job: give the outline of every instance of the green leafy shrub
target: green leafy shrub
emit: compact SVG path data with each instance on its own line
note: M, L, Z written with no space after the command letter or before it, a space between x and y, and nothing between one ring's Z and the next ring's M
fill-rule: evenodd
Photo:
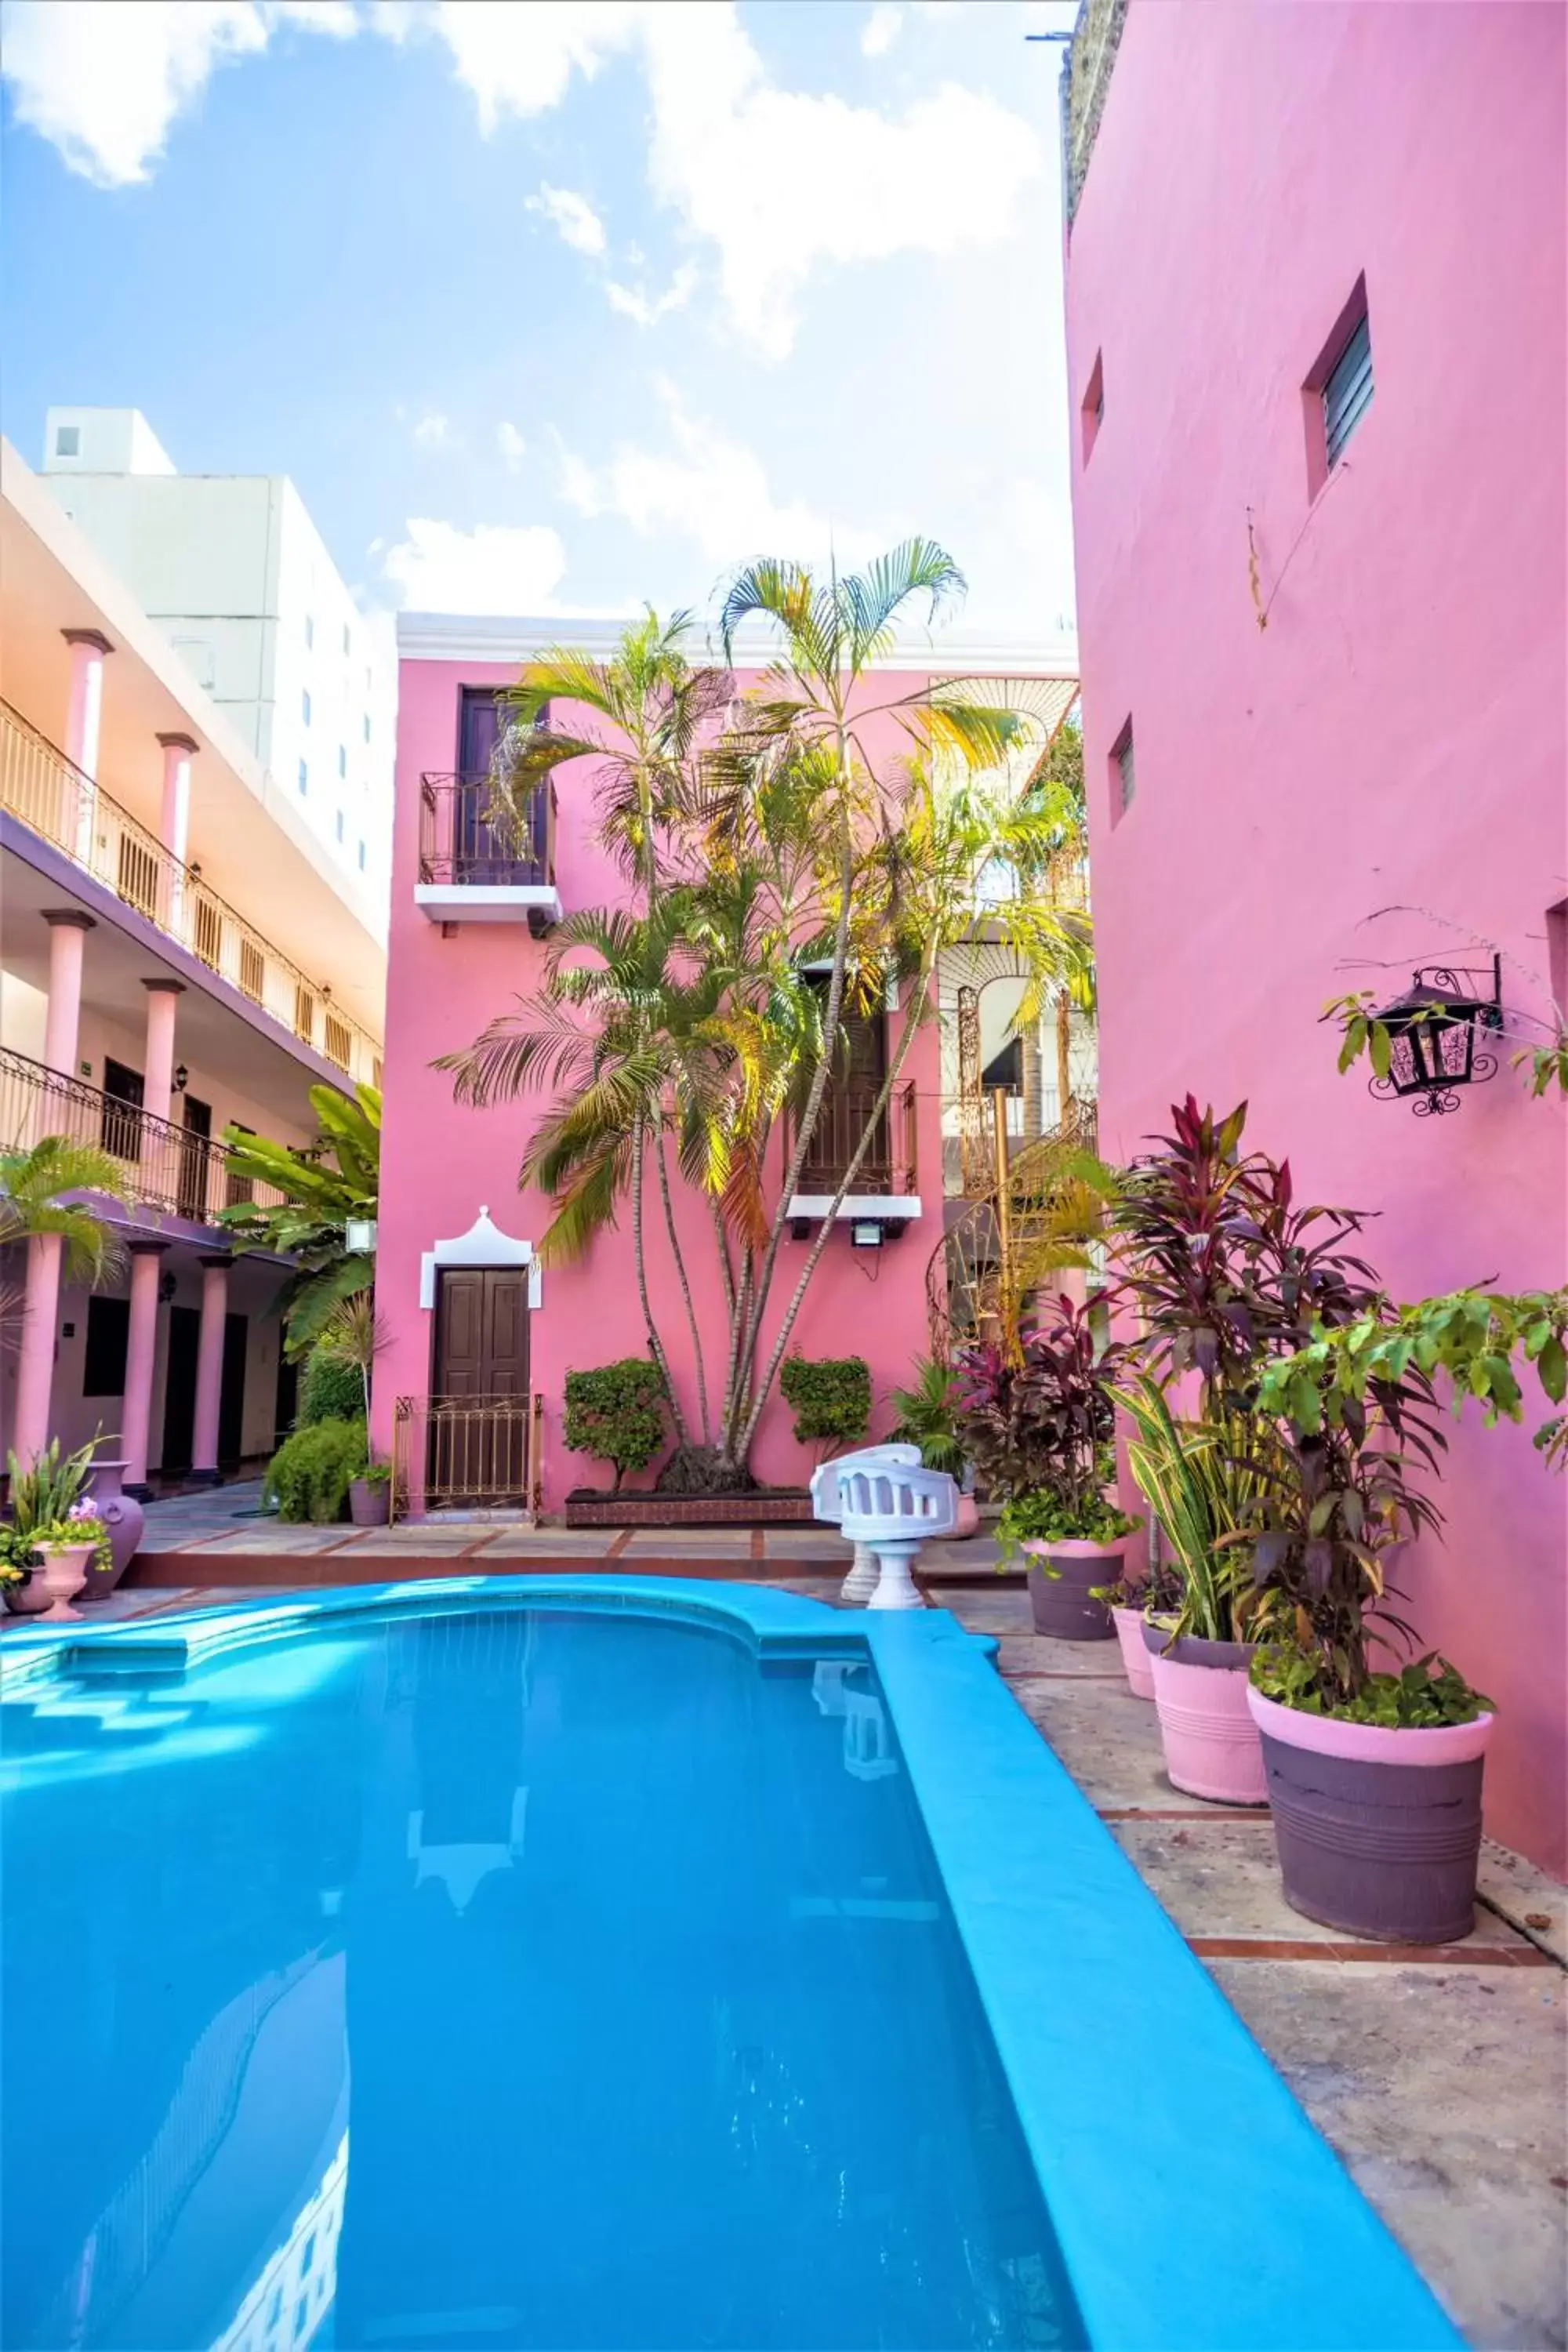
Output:
M263 1486L263 1505L275 1502L284 1521L331 1523L345 1516L350 1481L364 1475L368 1455L363 1419L329 1418L297 1429L283 1444L268 1465Z
M24 1469L14 1452L7 1453L11 1518L16 1528L25 1534L65 1519L81 1495L96 1451L97 1436L73 1453L63 1454L57 1436Z
M796 1412L793 1433L798 1442L822 1444L829 1454L867 1435L872 1405L869 1370L863 1358L809 1360L798 1354L786 1357L780 1372L781 1393Z
M564 1441L568 1448L610 1463L615 1473L612 1491L619 1491L624 1473L647 1467L666 1443L664 1411L667 1391L662 1371L649 1358L628 1357L607 1365L567 1373L565 1386Z
M328 1421L363 1420L364 1409L363 1379L358 1364L317 1349L307 1358L300 1385L295 1426L298 1431Z
M1314 1660L1289 1643L1278 1643L1261 1647L1252 1661L1251 1682L1267 1698L1305 1713L1387 1728L1437 1728L1468 1722L1493 1709L1494 1702L1470 1686L1448 1661L1431 1652L1399 1671L1370 1672L1355 1697L1329 1703Z
M916 1360L911 1387L893 1389L889 1401L899 1418L891 1434L894 1441L919 1444L923 1466L961 1478L965 1467L964 1449L957 1433L958 1377L953 1370L930 1357Z

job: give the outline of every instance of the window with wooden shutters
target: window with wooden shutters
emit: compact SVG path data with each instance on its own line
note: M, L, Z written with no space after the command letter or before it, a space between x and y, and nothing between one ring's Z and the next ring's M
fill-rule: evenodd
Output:
M1330 470L1337 464L1352 435L1372 404L1373 384L1369 321L1363 312L1330 371L1322 389L1324 434L1327 461Z
M301 984L297 984L295 993L294 1025L297 1035L308 1042L314 1042L316 1007L315 996Z
M350 1066L352 1039L348 1023L329 1010L324 1020L324 1055L346 1072Z
M210 969L221 970L223 938L222 912L216 904L205 897L198 897L195 903L192 943L195 953Z
M117 868L117 892L121 900L151 919L156 919L160 863L157 851L133 833L122 832L119 837Z
M253 941L242 940L239 946L238 983L242 992L255 1003L262 1003L265 989L265 960L261 950Z

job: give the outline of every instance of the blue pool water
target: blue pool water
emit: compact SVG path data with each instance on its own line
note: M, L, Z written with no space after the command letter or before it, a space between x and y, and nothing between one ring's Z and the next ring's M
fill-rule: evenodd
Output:
M1084 2344L1047 2211L868 1665L760 1661L726 1633L673 1621L517 1608L445 1616L346 1617L174 1672L75 1674L5 1706L2 2341L7 2347L1064 2347Z

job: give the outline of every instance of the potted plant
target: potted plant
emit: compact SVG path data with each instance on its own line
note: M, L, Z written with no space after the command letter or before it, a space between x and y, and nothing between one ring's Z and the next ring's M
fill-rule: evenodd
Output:
M46 1552L45 1580L52 1579L50 1615L76 1614L64 1607L60 1590L68 1569L54 1565L56 1555L85 1546L83 1578L63 1597L68 1600L86 1588L88 1598L102 1598L118 1581L109 1527L96 1502L84 1496L100 1437L96 1436L73 1453L62 1454L58 1440L53 1438L25 1470L13 1452L7 1454L11 1518L18 1535L30 1538Z
M1141 1623L1168 1777L1176 1789L1216 1802L1259 1805L1267 1801L1261 1750L1249 1712L1247 1688L1253 1651L1251 1622L1258 1607L1245 1537L1262 1475L1258 1456L1267 1426L1237 1415L1229 1420L1178 1422L1161 1386L1144 1373L1129 1381L1121 1399L1138 1433L1128 1446L1129 1469L1163 1531L1179 1589L1173 1607L1146 1608Z
M50 1597L40 1571L44 1565L44 1555L31 1535L24 1534L10 1525L0 1528L0 1587L7 1610L19 1614L38 1614L50 1605Z
M1096 1309L1058 1297L1040 1324L1020 1335L1016 1361L994 1344L971 1350L960 1360L959 1433L991 1492L1004 1503L997 1528L1004 1559L1020 1550L1026 1556L1033 1620L1037 1632L1067 1640L1110 1639L1114 1629L1102 1591L1116 1580L1122 1550L1137 1524L1106 1493L1112 1474L1113 1385L1127 1353L1123 1343L1099 1337Z
M81 1612L69 1604L81 1594L94 1564L107 1571L111 1568L107 1528L89 1502L79 1499L63 1519L47 1523L32 1530L32 1539L43 1555L42 1579L52 1605L43 1612L43 1622L77 1619Z
M1478 1402L1487 1422L1523 1416L1518 1365L1532 1365L1548 1402L1560 1406L1568 1384L1568 1290L1520 1295L1459 1291L1397 1308L1384 1297L1349 1325L1321 1325L1303 1348L1270 1366L1260 1387L1264 1408L1279 1412L1299 1465L1294 1484L1278 1494L1256 1550L1266 1582L1262 1620L1270 1638L1253 1661L1249 1703L1261 1739L1287 1900L1304 1915L1359 1935L1413 1944L1457 1941L1473 1930L1484 1760L1496 1717L1492 1705L1447 1661L1429 1653L1400 1669L1373 1665L1373 1649L1414 1643L1413 1630L1392 1610L1388 1559L1405 1538L1439 1526L1437 1507L1410 1486L1411 1471L1436 1471L1445 1440L1427 1412L1434 1374L1449 1382L1455 1412ZM1534 1441L1548 1465L1562 1466L1568 1453L1561 1418L1540 1427Z
M374 1527L387 1524L390 1514L392 1465L372 1457L349 1485L349 1504L351 1523L359 1527Z
M978 1532L979 1508L973 1491L973 1469L966 1457L957 1427L958 1377L952 1369L933 1358L917 1358L911 1387L892 1390L889 1402L899 1417L890 1442L911 1443L919 1446L923 1466L952 1476L961 1486L955 1538L966 1538Z
M1142 1575L1130 1575L1125 1565L1118 1581L1096 1592L1109 1607L1129 1685L1134 1696L1152 1704L1154 1697L1152 1658L1144 1635L1147 1619L1173 1615L1181 1606L1182 1584L1167 1556L1168 1539L1163 1538L1157 1518L1151 1517L1149 1559Z

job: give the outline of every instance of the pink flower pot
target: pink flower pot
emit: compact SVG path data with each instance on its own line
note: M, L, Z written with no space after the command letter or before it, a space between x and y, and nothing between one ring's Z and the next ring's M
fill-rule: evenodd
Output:
M1248 1690L1249 1710L1259 1731L1287 1902L1308 1917L1351 1933L1398 1943L1433 1944L1457 1942L1473 1932L1484 1755L1496 1717L1487 1713L1466 1724L1425 1729L1397 1729L1305 1714Z
M5 1598L7 1610L19 1615L39 1615L50 1607L50 1595L45 1581L44 1569L40 1567L33 1571L22 1583L5 1586Z
M129 1465L125 1460L96 1460L89 1469L84 1492L108 1529L111 1563L107 1570L94 1564L89 1567L85 1591L88 1600L102 1599L116 1587L135 1553L144 1529L144 1515L141 1502L123 1491L122 1480Z
M952 1539L966 1539L974 1536L978 1531L980 1524L979 1507L973 1496L960 1492L957 1502L955 1525L952 1533Z
M1125 1672L1133 1695L1141 1699L1152 1702L1155 1696L1152 1660L1143 1638L1143 1615L1138 1608L1113 1606L1111 1612Z
M1146 1637L1153 1675L1154 1694L1168 1777L1175 1789L1208 1801L1236 1805L1262 1805L1269 1799L1260 1739L1248 1706L1249 1645L1184 1638L1167 1654L1158 1646L1169 1638L1163 1632L1151 1627Z
M68 1605L83 1590L95 1548L90 1542L46 1549L44 1569L34 1572L35 1582L41 1576L52 1604L43 1614L43 1622L79 1619L80 1612Z

